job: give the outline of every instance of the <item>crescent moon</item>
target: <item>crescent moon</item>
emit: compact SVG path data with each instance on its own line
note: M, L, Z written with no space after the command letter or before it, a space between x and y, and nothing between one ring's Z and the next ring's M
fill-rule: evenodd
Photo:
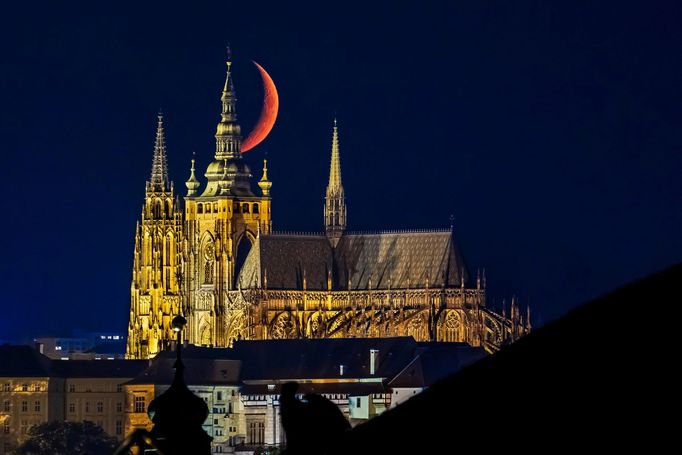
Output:
M255 126L246 139L242 142L241 149L242 154L254 148L266 138L271 131L275 123L278 114L279 102L278 92L272 79L262 66L253 61L260 73L263 82L264 94L264 98L263 105L259 119Z

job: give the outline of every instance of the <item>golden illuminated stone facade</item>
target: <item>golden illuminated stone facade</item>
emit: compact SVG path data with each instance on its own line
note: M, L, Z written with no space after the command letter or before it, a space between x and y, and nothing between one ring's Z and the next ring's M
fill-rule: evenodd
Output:
M261 195L252 193L251 172L241 154L241 132L236 113L236 99L229 60L227 75L221 98L222 112L216 132L216 152L205 173L207 184L201 192L193 161L182 215L173 199L172 187L158 186L159 174L166 183L165 147L156 146L154 162L163 155L163 165L154 167L141 224L137 230L127 357L148 359L173 340L169 325L173 315L182 314L188 319L187 340L192 344L221 347L230 346L234 340L305 337L381 337L411 335L418 340L458 341L484 347L490 352L530 331L530 315L523 316L513 301L509 318L486 307L485 277L477 277L475 288L465 286L469 278L454 241L453 230L346 233L347 215L341 175L338 126L334 120L329 180L324 205L324 232L317 234L277 234L272 232L270 187L266 165L258 185Z
M150 358L165 348L174 337L171 325L172 318L180 312L181 302L180 285L181 259L180 254L183 236L182 227L182 214L174 194L173 186L168 177L165 141L162 116L159 114L151 178L146 185L145 201L142 209L141 220L136 227L131 294L131 302L126 355L130 358Z

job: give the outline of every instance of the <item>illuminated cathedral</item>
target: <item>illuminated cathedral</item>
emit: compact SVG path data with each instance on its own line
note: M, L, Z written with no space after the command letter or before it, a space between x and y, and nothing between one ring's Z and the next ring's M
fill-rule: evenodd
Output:
M216 148L213 160L206 169L204 187L195 175L194 159L182 205L169 178L163 120L159 114L151 177L147 183L143 208L136 228L127 348L127 358L152 358L176 339L170 321L181 313L187 320L186 340L192 344L225 348L238 339L413 336L417 341L465 342L491 352L531 331L529 312L523 315L513 299L508 314L495 312L486 305L486 276L469 277L455 242L453 229L359 233L347 232L347 211L342 183L338 126L334 120L328 185L324 201L324 231L317 233L281 233L272 231L270 188L266 161L254 192L251 170L241 153L242 137L236 111L236 97L229 62L221 98L222 110L215 137Z

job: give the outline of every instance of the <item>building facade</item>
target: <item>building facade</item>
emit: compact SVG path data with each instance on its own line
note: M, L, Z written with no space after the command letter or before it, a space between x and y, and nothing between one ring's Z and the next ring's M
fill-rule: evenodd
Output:
M299 382L298 394L314 393L324 396L336 405L353 426L373 418L406 399L408 389L411 396L426 388L432 382L450 375L486 356L485 351L462 343L418 343L411 337L391 338L245 340L235 341L233 348L226 349L191 346L183 347L184 381L190 390L206 402L210 412L202 427L212 439L212 453L254 454L264 447L280 447L286 444L286 436L282 428L280 398L282 385L291 381ZM123 386L126 392L126 435L137 429L149 429L153 426L147 409L152 400L167 390L174 377L175 353L167 351L154 358L146 370ZM392 381L400 388L392 389Z
M0 455L9 454L29 437L29 429L35 425L55 421L81 422L87 420L99 425L106 433L120 440L124 437L126 425L125 393L123 384L131 380L149 366L148 361L132 360L65 360L51 359L29 346L0 346Z
M473 285L455 242L453 229L364 233L347 233L347 210L341 174L339 131L335 120L333 128L329 180L324 201L324 231L316 234L285 234L272 232L270 182L265 161L257 195L253 192L251 171L241 153L241 131L236 112L236 96L229 62L221 99L221 117L217 127L215 155L205 172L205 186L196 178L193 159L182 210L168 179L163 123L159 117L151 178L148 182L144 208L136 230L127 358L150 358L168 346L174 338L169 322L179 313L188 319L187 339L192 344L226 348L239 339L414 336L415 340L465 342L492 351L530 331L530 318L513 302L508 317L487 307L485 276L478 275Z

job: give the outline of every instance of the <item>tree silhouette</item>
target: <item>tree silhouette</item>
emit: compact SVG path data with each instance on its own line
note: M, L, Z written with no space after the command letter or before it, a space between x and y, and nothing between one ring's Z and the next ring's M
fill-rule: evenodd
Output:
M76 422L64 422L55 421L34 426L29 431L30 438L15 450L16 455L48 455L61 454L82 455L110 455L116 447L116 438L107 435L102 428L90 421Z

